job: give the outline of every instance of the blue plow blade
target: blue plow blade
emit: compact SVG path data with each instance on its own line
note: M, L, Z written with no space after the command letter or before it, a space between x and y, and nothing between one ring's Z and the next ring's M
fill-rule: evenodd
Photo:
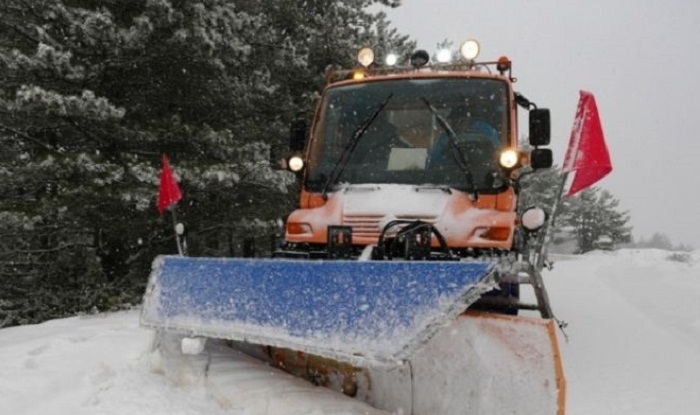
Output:
M269 259L206 258L162 256L155 260L144 300L141 319L142 325L196 336L213 337L287 348L365 366L391 364L408 359L414 351L432 337L439 328L451 322L484 292L493 288L495 265L491 262L379 261L309 261Z

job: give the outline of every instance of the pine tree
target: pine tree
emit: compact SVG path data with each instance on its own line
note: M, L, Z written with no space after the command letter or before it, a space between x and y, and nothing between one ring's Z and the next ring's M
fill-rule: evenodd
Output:
M631 228L628 224L630 218L628 212L619 210L619 201L608 191L593 187L585 190L567 201L567 210L563 217L563 224L571 228L576 238L579 252L584 253L598 248L601 241L607 239L614 246L631 241Z
M106 308L140 298L152 258L159 253L173 253L174 246L168 218L156 218L155 202L161 153L167 152L185 195L178 212L189 230L188 239L192 255L232 255L242 237L279 232L279 220L292 208L294 176L270 167L270 149L285 146L288 125L299 112L309 114L327 65L348 65L359 45L370 44L407 46L407 39L388 28L384 16L370 14L363 9L376 1L343 0L310 2L205 0L194 2L183 0L4 0L0 4L0 166L0 303L0 324L13 324L95 308ZM19 318L16 309L25 309Z

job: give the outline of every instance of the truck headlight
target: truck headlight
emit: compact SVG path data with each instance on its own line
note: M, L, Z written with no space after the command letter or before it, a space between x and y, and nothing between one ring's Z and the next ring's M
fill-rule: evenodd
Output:
M505 149L500 153L499 160L499 164L505 169L509 170L514 168L518 165L519 161L519 154L517 150L511 148Z
M297 172L301 171L304 167L305 164L303 159L299 156L291 156L287 162L289 170L293 172Z

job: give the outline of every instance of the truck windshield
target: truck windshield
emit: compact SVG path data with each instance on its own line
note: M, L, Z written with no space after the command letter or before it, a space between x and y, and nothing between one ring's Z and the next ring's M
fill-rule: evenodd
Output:
M324 96L311 144L306 185L309 190L318 191L323 187L353 133L389 94L393 94L392 99L372 123L361 138L337 181L351 184L374 183L389 183L446 186L467 191L465 175L456 162L446 133L425 103L429 101L448 122L458 137L459 148L473 177L475 190L486 192L493 190L498 152L508 141L508 90L505 82L491 79L467 78L443 78L427 80L387 80L329 88Z

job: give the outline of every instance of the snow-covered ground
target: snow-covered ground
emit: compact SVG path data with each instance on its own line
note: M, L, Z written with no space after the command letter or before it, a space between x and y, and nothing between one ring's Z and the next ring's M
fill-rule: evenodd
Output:
M612 253L596 253L579 258L573 257L561 258L547 279L550 297L558 317L569 322L569 342L561 341L568 384L568 414L612 414L625 415L700 414L700 292L700 250L689 256L654 250L624 250Z
M561 344L568 385L567 414L676 415L700 413L700 250L686 256L653 250L625 250L612 253L599 252L580 257L568 256L557 257L554 270L545 275L554 309L558 317L568 322L568 342L562 338ZM137 310L128 312L57 320L38 325L0 329L0 414L83 414L178 415L195 414L286 415L303 403L297 395L290 395L288 407L267 408L257 397L280 392L277 380L255 379L255 390L239 382L251 382L251 377L241 376L230 380L230 386L239 388L243 394L237 404L224 407L214 400L200 378L166 378L158 370L162 365L149 349L152 334L138 325ZM308 408L308 414L322 414L328 411ZM243 363L238 369L244 372L247 366Z

